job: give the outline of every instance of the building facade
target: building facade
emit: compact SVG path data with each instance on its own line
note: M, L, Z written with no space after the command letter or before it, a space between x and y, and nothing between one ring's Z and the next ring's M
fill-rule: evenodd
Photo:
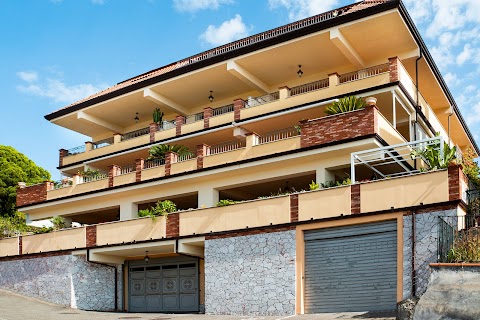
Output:
M92 138L81 147L59 150L59 168L66 179L18 188L17 205L33 221L59 216L82 226L47 233L0 240L0 287L53 302L87 310L123 310L131 312L205 312L211 314L278 315L326 312L392 310L400 300L424 293L429 275L429 264L438 259L438 221L444 217L458 217L459 222L465 214L468 180L458 164L439 169L414 152L432 147L441 156L444 143L457 149L458 159L466 149L479 150L434 62L401 1L394 0L366 0L218 47L138 76L45 116L51 122ZM326 115L326 109L346 96L357 96L367 103L361 110ZM178 210L165 216L138 218L138 212L165 200L173 200ZM166 152L162 158L149 159L149 149L157 145L182 145L191 153ZM153 122L152 113L158 107L164 115Z

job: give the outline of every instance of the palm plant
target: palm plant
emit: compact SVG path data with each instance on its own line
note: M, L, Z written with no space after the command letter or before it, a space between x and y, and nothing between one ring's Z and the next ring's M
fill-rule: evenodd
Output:
M341 98L336 101L335 101L330 105L326 107L325 112L328 115L333 115L358 110L365 108L365 102L362 98L358 98L354 96L349 96L347 97Z
M445 141L443 147L443 157L441 153L440 141L436 140L438 141L421 149L413 150L411 153L411 158L422 158L429 167L431 171L432 170L447 168L449 164L456 160L456 146L450 147ZM435 134L438 138L439 133Z
M181 145L175 145L159 144L161 145L156 145L151 147L149 151L149 155L148 160L159 159L164 159L167 152L174 152L178 154L180 156L189 155L193 153L188 149L188 147Z
M153 113L153 122L157 124L160 124L162 121L164 114L165 113L161 112L159 108L156 108Z

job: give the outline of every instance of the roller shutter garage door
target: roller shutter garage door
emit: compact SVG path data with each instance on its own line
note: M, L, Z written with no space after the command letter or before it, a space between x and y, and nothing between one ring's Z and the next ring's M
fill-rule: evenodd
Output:
M305 231L305 313L342 312L396 310L397 269L397 221L384 222L358 225L352 226Z
M139 265L129 264L129 312L199 312L198 259L188 261L173 261L169 262L165 261L155 261L155 259L147 264Z

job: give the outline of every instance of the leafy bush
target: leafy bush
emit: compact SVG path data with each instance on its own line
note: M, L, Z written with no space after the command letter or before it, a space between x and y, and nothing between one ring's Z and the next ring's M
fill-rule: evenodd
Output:
M56 216L51 219L50 220L53 225L53 230L58 230L66 228L66 222L64 217L60 216Z
M451 148L446 142L444 142L443 151L443 158L441 157L440 150L440 142L436 142L436 143L429 145L422 149L413 150L411 153L411 158L413 159L419 157L423 159L428 166L429 166L430 170L434 170L446 168L452 163L456 161L456 147ZM435 134L438 138L439 133Z
M358 98L354 96L350 96L342 98L341 98L336 101L335 101L330 105L326 107L325 112L328 115L332 115L344 113L362 109L366 106L365 102L362 98Z
M49 232L53 230L53 228L42 228L26 225L26 217L24 213L20 212L15 212L13 216L5 217L0 217L0 238L16 236L24 234L33 233L42 233Z
M161 145L156 145L151 147L149 151L149 155L148 160L159 159L164 159L167 152L174 152L178 154L179 156L188 155L192 154L192 153L188 148L188 147L181 145L175 145L159 144Z
M312 180L312 181L309 185L310 191L316 190L319 189L320 185Z
M472 228L460 232L455 240L452 248L449 252L447 257L447 261L452 263L467 262L480 262L480 228L476 227L477 228Z
M469 179L476 187L480 187L480 169L477 162L473 159L475 159L475 154L473 150L469 147L468 147L463 155L463 158L461 162L463 169L463 171L465 174Z
M139 210L138 215L140 217L146 217L148 216L153 218L159 216L166 216L170 213L176 212L177 210L176 204L170 200L166 200L162 201L158 201L155 206L151 207L148 209Z
M156 108L153 113L153 122L157 124L160 124L162 121L164 114L165 113L161 112L159 108Z
M237 203L240 201L236 201L228 199L223 199L218 202L217 202L215 206L218 207L222 207L232 205Z
M340 186L345 185L349 185L352 183L350 178L348 177L340 181L330 180L320 184L322 188L328 188Z
M97 177L101 174L100 170L99 170L88 168L87 170L83 171L78 171L78 173L77 174L84 177L90 177L92 178Z

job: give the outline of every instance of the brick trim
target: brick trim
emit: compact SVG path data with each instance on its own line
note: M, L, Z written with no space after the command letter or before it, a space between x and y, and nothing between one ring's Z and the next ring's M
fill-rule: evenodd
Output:
M68 154L68 150L64 149L60 149L59 152L59 167L63 166L63 160Z
M166 223L166 237L168 238L172 238L179 237L179 215L181 215L177 212L173 213L171 213L167 216Z
M240 113L241 109L245 108L245 101L242 99L238 99L234 100L234 121L240 121L241 119Z
M181 128L182 126L185 122L185 117L180 115L179 115L175 117L176 132L176 136L177 136L181 135Z
M140 158L135 160L135 164L136 182L141 182L142 170L144 166L144 159Z
M23 254L23 240L22 236L19 236L18 239L18 254L21 255Z
M196 151L197 159L197 169L203 169L203 160L206 155L208 155L208 149L211 147L205 144L200 144L202 145L197 145L197 153Z
M244 230L236 231L226 234L207 235L205 236L205 240L221 239L226 238L244 236L260 234L278 232L283 232L287 231L296 230L296 226L283 226L281 227L273 227L261 229L249 230Z
M398 57L393 57L388 59L389 61L389 72L390 82L395 82L399 81L398 68L398 64L399 60Z
M455 200L459 200L463 197L461 197L460 175L461 170L461 166L457 165L452 165L448 167L448 172L449 194L449 199L450 201Z
M97 226L95 225L91 225L93 226L86 226L86 247L95 247L97 244Z
M17 207L47 201L47 191L52 189L53 182L45 181L45 182L27 187L23 188L18 188L16 196L16 203Z
M159 132L159 127L157 123L152 123L149 125L150 131L150 143L155 142L155 134L158 130Z
M178 158L178 154L170 151L165 154L165 176L169 176L171 173L171 167L172 163L176 163Z
M298 194L291 194L290 197L290 222L298 222L298 211L299 199Z
M209 120L213 115L213 109L211 107L207 107L203 109L204 123L204 129L210 128L209 127Z
M113 187L114 185L114 177L118 175L120 171L120 167L116 165L112 165L108 167L108 187Z
M351 187L351 214L359 214L361 213L360 196L360 184L352 184Z

